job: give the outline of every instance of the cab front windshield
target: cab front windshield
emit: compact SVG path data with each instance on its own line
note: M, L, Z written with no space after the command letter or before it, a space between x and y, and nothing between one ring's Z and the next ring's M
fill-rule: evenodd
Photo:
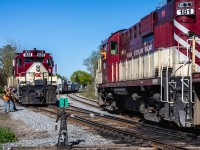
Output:
M40 63L44 62L44 58L39 58L41 57L36 58L30 57L26 57L24 60L25 63L29 63L38 62L42 62Z

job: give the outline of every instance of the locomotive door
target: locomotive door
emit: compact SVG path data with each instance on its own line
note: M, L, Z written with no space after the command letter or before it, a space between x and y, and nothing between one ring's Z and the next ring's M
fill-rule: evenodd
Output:
M19 76L19 73L24 72L24 69L23 71L24 67L22 65L22 58L17 58L16 67L17 65L15 72L16 74L14 75Z
M118 44L117 40L110 40L108 44L109 48L108 57L108 64L107 68L108 76L108 82L114 82L118 81L119 77L119 51Z
M107 68L108 64L107 66L108 62L106 58L105 60L103 57L102 62L102 81L103 83L107 83L108 81Z
M102 58L102 83L107 83L108 82L107 71L108 62L107 57L107 42L106 44L102 46L101 50Z

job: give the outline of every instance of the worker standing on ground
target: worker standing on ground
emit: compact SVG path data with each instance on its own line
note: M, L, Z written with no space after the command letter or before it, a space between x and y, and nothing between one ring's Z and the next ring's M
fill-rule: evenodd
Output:
M16 90L13 88L9 88L10 92L10 96L11 100L13 103L13 107L14 111L18 111L18 109L16 107L15 102L16 104L16 99L13 92L14 91Z
M7 111L8 103L9 105L10 103L9 112L13 112L14 110L14 105L12 101L11 100L10 95L10 91L8 87L6 86L4 86L4 113L8 112Z

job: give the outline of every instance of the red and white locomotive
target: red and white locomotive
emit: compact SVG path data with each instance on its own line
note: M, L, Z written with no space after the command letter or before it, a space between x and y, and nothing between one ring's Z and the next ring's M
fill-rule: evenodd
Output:
M17 96L19 100L20 103L25 104L54 104L56 101L56 90L57 86L56 85L57 77L53 73L54 62L52 56L48 53L47 53L43 50L36 50L36 48L32 49L34 50L25 50L24 49L22 53L17 53L13 61L14 73L14 75L8 79L8 84L9 86L13 86L17 88Z
M200 0L168 0L166 5L152 12L143 18L137 23L127 29L118 31L114 33L101 43L101 51L102 57L98 62L98 68L96 78L97 86L99 97L99 104L111 110L121 110L123 109L141 112L146 120L158 122L165 120L171 121L182 127L200 127L200 40Z

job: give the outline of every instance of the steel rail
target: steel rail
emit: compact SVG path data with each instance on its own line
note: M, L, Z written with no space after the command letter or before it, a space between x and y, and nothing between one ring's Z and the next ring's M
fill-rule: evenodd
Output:
M92 114L95 116L93 117L98 117L114 120L119 122L126 123L133 126L134 125L139 125L137 126L141 127L147 131L148 129L151 133L153 129L154 133L163 134L164 132L165 136L178 137L181 139L187 139L187 141L189 137L194 139L195 137L197 140L198 136L195 135L190 133L181 132L172 130L159 127L151 125L136 121L127 119L121 118L114 116L104 114L88 110L73 106L69 106L73 108L74 109L67 109L67 110L76 112L81 113L87 114L88 115Z
M94 116L105 117L103 118L112 119L118 121L120 121L124 123L128 123L134 125L132 124L137 124L141 126L147 128L145 129L149 128L149 131L151 128L151 130L155 129L158 130L154 132L158 133L162 132L166 132L168 133L164 133L167 135L179 137L183 139L188 139L188 137L190 137L194 139L195 137L197 140L198 136L191 133L181 132L170 129L162 128L154 125L150 125L145 123L140 122L128 119L126 119L110 115L108 115L100 113L94 111L88 110L81 108L73 106L70 105L70 107L74 108L73 111L80 112L87 114L94 114ZM70 110L72 109L67 109Z
M96 100L84 97L79 94L73 93L73 95L77 97L82 98L89 101L98 103L98 100Z
M154 145L159 145L159 147L164 145L164 147L173 147L177 149L186 149L188 148L183 148L183 146L187 146L185 144L181 144L181 146L178 146L175 144L170 143L166 144L164 140L164 142L160 141L160 139L156 139L155 135L154 138L150 138L145 135L144 134L132 131L126 131L122 129L117 129L119 128L114 127L111 125L107 125L97 122L89 120L79 116L74 115L70 117L70 120L75 120L76 123L78 121L83 122L90 126L92 125L94 128L98 128L98 130L105 131L109 133L110 133L110 131L114 132L111 134L116 134L116 131L119 134L123 134L120 136L124 137L124 135L128 137L130 137L126 139L131 140L131 139L135 140L136 138L143 139L143 140L151 142ZM172 132L172 134L167 133L169 137L170 136L174 136L173 133L174 131L170 131ZM118 118L120 120L124 122L125 120L126 119ZM165 134L162 130L163 137L167 135L163 135ZM109 116L109 119L114 119L111 117ZM104 116L98 116L101 117L106 117ZM180 135L182 133L179 133L179 137ZM55 114L56 114L55 110L54 113ZM131 121L130 121L131 123L133 122ZM69 110L71 109L66 109ZM153 131L156 132L158 131ZM78 112L80 112L79 110ZM176 135L175 137L177 137Z
M81 98L83 97L77 97L76 95L76 97L72 94L67 94L67 97L71 98L71 99L79 102L89 106L93 106L92 107L100 109L99 105L96 103L98 102L90 101L87 99ZM83 100L80 100L81 99ZM84 101L85 100L87 101Z
M174 148L182 150L186 150L189 148L184 148L185 145L181 146L174 145L170 143L171 144L168 144L159 140L153 139L154 138L149 138L137 133L129 131L126 131L122 129L114 128L116 127L111 127L107 125L92 121L81 117L76 116L70 117L70 119L74 119L76 122L77 120L89 125L91 128L91 126L100 131L102 131L102 130L107 133L120 136L122 137L126 136L130 142L132 142L136 140L141 140L143 144L144 142L147 143L152 146L158 148Z

